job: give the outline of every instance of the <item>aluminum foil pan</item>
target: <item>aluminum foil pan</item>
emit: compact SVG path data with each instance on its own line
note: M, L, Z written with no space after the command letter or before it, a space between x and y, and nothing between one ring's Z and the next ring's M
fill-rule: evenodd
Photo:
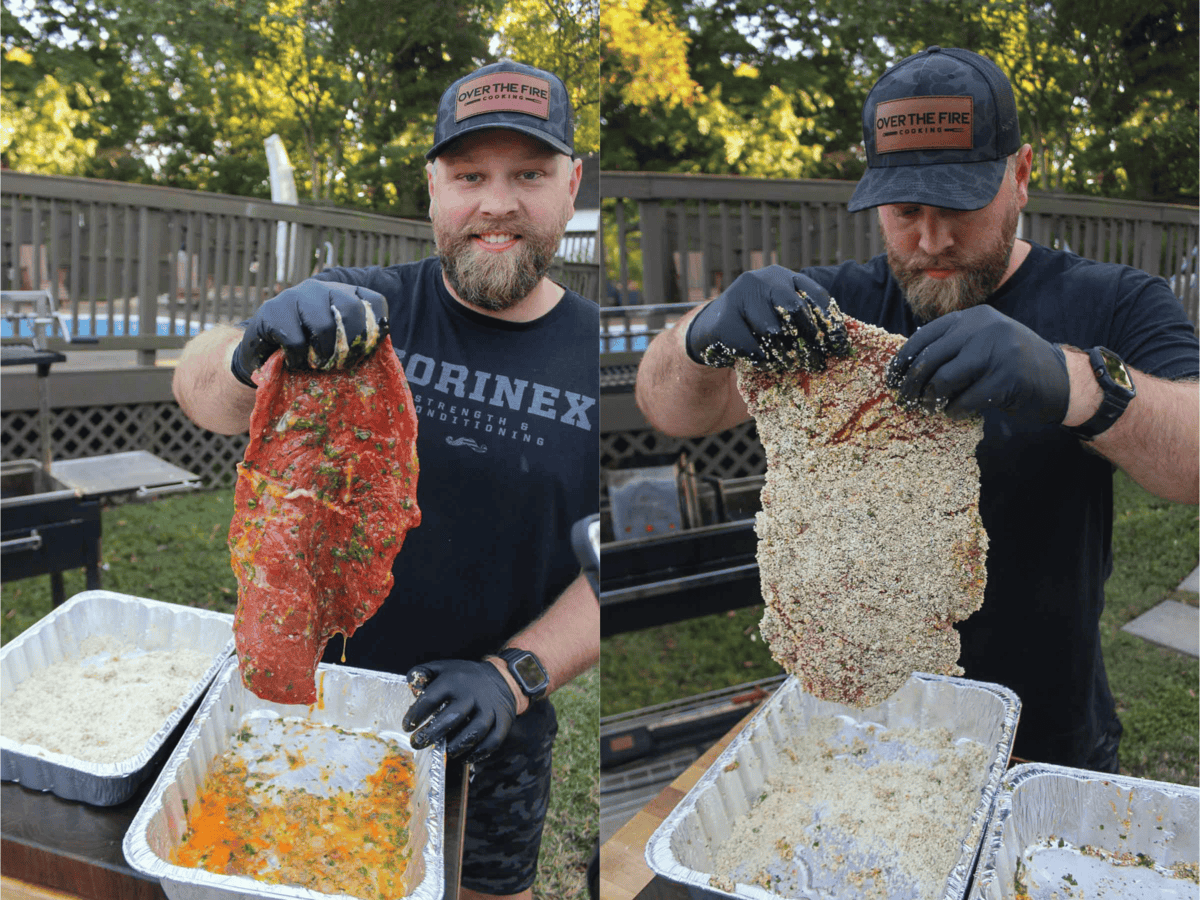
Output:
M1179 900L1200 898L1195 872L1200 868L1200 788L1036 763L1016 766L1004 776L971 894L971 900L1007 900L1021 896L1036 900L1086 898L1093 900Z
M96 763L0 737L0 779L98 806L116 805L130 798L169 749L169 740L234 649L232 615L100 590L78 593L0 649L0 705L29 675L54 663L79 654L81 644L91 636L109 636L145 651L198 649L212 654L213 662L136 755L117 763ZM106 709L102 713L119 719L122 709Z
M228 660L137 813L123 842L124 857L135 870L159 880L169 900L241 900L248 897L275 900L320 900L331 895L304 888L175 865L169 862L170 851L181 843L186 829L185 806L193 805L209 771L232 744L234 736L250 722L256 728L265 721L281 719L283 725L297 719L390 740L411 751L409 737L401 728L402 717L414 699L405 677L324 663L318 666L318 702L310 706L276 704L257 697L243 686L235 658ZM440 900L444 891L445 742L414 752L415 769L412 818L409 830L412 851L406 872L406 896L418 900ZM337 741L303 756L320 762L294 772L316 791L324 778L354 777L365 772L357 755L362 741Z
M692 897L804 898L808 900L846 900L862 896L851 871L837 874L833 884L809 880L811 847L798 848L791 864L780 859L767 871L780 878L785 894L737 881L729 891L712 885L716 850L730 838L732 822L752 807L764 790L768 777L781 768L781 757L815 717L840 717L862 742L867 754L886 753L879 745L880 729L947 727L955 740L970 739L989 749L987 769L979 774L979 803L957 823L946 823L965 834L961 851L940 897L964 899L1014 738L1021 703L1014 692L1002 686L956 678L915 673L890 699L865 711L821 700L803 692L796 677L789 677L729 745L652 835L645 853L648 865L658 875L688 887ZM890 872L881 872L890 900L908 900L915 897L915 886ZM768 846L774 844L777 836L763 835ZM859 848L851 846L847 855L852 857Z

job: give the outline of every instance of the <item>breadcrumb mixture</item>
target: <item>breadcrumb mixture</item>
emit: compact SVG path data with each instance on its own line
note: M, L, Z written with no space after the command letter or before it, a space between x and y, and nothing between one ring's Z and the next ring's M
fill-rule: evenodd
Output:
M761 795L748 812L732 821L730 838L715 849L713 886L731 892L736 882L755 884L785 897L836 896L845 900L939 899L966 843L971 841L971 820L979 804L989 760L988 749L973 740L955 740L947 729L883 728L826 716L813 718L798 737L788 743L776 771L769 773Z
M214 653L188 649L143 651L112 636L90 636L80 643L78 654L34 671L3 699L0 732L7 739L92 763L118 763L137 756L214 661Z
M761 588L766 607L760 630L782 668L800 677L805 691L824 699L864 708L888 698L914 671L958 676L959 637L953 627L983 603L987 536L978 513L979 473L974 451L982 435L982 419L955 421L945 415L904 407L884 384L885 368L905 339L846 316L853 355L830 358L825 372L760 373L739 362L737 384L753 415L767 455L767 470L756 527Z

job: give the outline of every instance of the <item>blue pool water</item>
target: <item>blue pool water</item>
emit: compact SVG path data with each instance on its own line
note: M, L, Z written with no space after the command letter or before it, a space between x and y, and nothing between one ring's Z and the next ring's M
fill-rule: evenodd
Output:
M79 320L72 334L80 336L137 336L139 332L139 323L137 317L131 317L127 331L125 322L120 320L112 322L106 319L99 319L94 322L84 319ZM193 336L199 333L200 329L199 325L176 322L173 328L169 318L161 317L156 321L156 334L160 336ZM12 322L8 320L0 320L0 337L33 337L32 323L24 319L19 322L19 331L14 335ZM95 331L91 330L94 323Z
M649 344L650 336L646 335L637 335L630 338L622 336L610 336L606 338L601 338L600 345L601 352L611 352L644 351Z

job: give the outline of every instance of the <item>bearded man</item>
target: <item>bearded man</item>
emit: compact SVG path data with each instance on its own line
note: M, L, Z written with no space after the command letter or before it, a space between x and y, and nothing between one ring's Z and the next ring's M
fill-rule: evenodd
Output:
M641 362L635 391L648 422L669 435L688 436L719 432L749 418L730 367L738 357L768 368L791 354L819 367L826 353L845 354L847 343L827 314L831 294L844 314L908 337L888 372L900 395L957 416L982 414L985 434L976 451L981 474L980 513L989 537L984 607L958 627L966 676L1012 687L1024 703L1013 754L1027 759L1117 772L1120 729L1101 654L1099 626L1105 580L1111 572L1112 478L1115 466L1160 497L1193 504L1198 502L1198 347L1195 331L1165 281L1126 266L1098 263L1015 238L1019 216L1027 201L1033 151L1021 142L1015 102L1008 79L994 63L970 51L932 47L894 65L873 85L862 114L868 168L849 202L850 212L876 207L887 255L794 273L777 266L740 275L726 292L653 340Z
M548 72L504 59L457 80L442 96L426 170L438 257L399 266L331 269L268 300L242 328L219 328L188 343L175 374L174 391L185 412L201 426L224 434L246 431L254 402L254 370L281 347L290 366L350 366L388 331L413 393L418 419L420 527L409 533L395 563L393 593L346 645L327 648L325 661L408 675L425 688L405 719L417 749L446 737L448 753L474 764L468 795L460 897L531 896L551 777L551 749L558 725L548 695L596 662L599 651L599 605L571 549L570 528L598 506L599 306L546 277L580 187L581 161L573 153L573 114L563 82Z

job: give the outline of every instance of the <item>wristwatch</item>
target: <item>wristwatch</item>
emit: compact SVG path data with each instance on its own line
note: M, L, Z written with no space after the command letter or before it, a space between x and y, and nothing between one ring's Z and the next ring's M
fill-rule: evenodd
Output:
M516 648L505 648L495 655L506 662L509 671L530 703L536 702L544 697L549 687L549 680L547 672L536 656L531 652Z
M1115 353L1103 347L1094 347L1088 353L1090 364L1103 393L1101 404L1095 414L1087 421L1078 426L1067 427L1067 431L1081 439L1089 441L1112 426L1123 413L1132 399L1136 396L1136 390L1127 367Z

